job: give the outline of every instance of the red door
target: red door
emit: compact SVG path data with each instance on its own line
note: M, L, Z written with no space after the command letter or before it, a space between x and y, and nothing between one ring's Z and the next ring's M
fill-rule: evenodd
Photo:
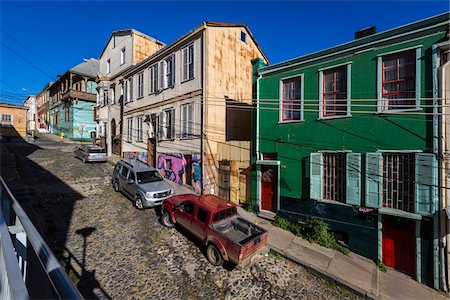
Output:
M275 212L277 211L277 167L273 166L262 166L261 175L261 209L263 210Z
M402 218L383 216L382 241L382 245L383 263L388 266L412 276L416 276L416 249L415 226L415 221Z

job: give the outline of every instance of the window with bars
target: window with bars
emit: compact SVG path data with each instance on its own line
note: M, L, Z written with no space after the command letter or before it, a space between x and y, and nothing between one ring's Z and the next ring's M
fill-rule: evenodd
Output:
M137 98L139 99L143 97L144 95L144 73L142 72L138 74L138 93Z
M143 116L141 115L136 117L136 124L137 128L136 129L136 141L138 141L142 142L143 140Z
M340 67L326 70L323 71L323 113L323 117L337 116L342 115L347 115L348 111L347 96L347 66Z
M103 91L103 99L102 103L104 107L105 106L108 104L108 91L109 90L105 89Z
M282 121L302 120L302 116L301 109L302 109L301 102L302 101L301 96L301 77L297 77L293 78L282 80Z
M414 201L415 197L414 193L415 171L415 157L413 153L383 153L382 160L383 158L383 176L382 180L383 182L383 207L395 209L410 212L414 212Z
M194 133L194 104L192 103L188 103L190 104L185 104L181 106L181 111L182 115L181 122L182 122L181 127L181 136L182 138L186 138L192 136Z
M326 200L332 200L341 202L346 203L346 153L323 153L323 198Z
M11 126L12 124L12 115L10 114L1 114L1 121L0 125L5 126Z
M383 110L393 110L416 109L416 61L416 49L388 55L382 57L382 98L384 101Z
M149 94L151 94L157 92L158 88L158 69L157 65L154 65L149 68Z

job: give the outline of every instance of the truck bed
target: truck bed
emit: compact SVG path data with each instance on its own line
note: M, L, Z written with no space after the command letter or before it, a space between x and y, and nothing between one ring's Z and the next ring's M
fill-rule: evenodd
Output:
M229 239L238 244L242 246L246 244L264 232L263 229L239 217L232 217L216 223L213 223L212 227L217 231L220 232Z

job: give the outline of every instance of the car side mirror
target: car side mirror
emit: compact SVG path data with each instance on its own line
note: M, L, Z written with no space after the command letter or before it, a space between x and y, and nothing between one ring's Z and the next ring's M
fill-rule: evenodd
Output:
M174 208L176 209L180 209L181 208L181 204L177 204L177 206L176 204Z
M132 184L134 183L134 180L133 179L129 179L127 182L127 183Z

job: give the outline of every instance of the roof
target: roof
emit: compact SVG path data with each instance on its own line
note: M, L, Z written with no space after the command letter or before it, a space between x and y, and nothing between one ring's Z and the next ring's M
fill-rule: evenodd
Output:
M162 54L162 53L167 52L173 47L195 34L209 26L212 27L241 27L245 28L251 38L254 42L258 49L260 51L267 63L269 63L267 56L266 56L249 29L245 24L222 22L205 21L198 26L190 30L186 33L159 50L145 59L133 66L127 69L123 74L125 75L130 73L134 70L138 68Z
M81 63L70 69L69 68L69 72L74 73L81 75L85 75L91 77L96 77L99 69L99 61L96 59L92 58L88 60L85 60Z
M199 196L197 200L200 204L200 205L204 207L210 211L222 210L223 209L233 207L237 205L218 197L214 195L201 195L203 196Z
M121 162L127 165L132 167L135 172L146 171L153 171L157 170L155 168L144 163L138 160L130 159L132 160L121 160Z
M0 107L13 108L22 109L27 110L28 108L22 105L13 104L4 102L0 102Z
M344 51L350 51L351 48L368 46L373 43L393 36L428 28L440 25L445 26L448 28L449 12L447 12L442 14L438 15L401 26L354 40L349 42L302 56L268 66L258 70L259 74L268 73L272 71L290 68L294 65L300 65L312 60L321 59L325 56L334 55Z
M134 29L126 29L122 30L119 30L113 31L103 49L99 57L100 58L101 58L107 47L109 43L113 36L119 36L130 35L135 34L140 36L148 40L153 41L160 44L164 45L166 44L162 42L149 36Z

